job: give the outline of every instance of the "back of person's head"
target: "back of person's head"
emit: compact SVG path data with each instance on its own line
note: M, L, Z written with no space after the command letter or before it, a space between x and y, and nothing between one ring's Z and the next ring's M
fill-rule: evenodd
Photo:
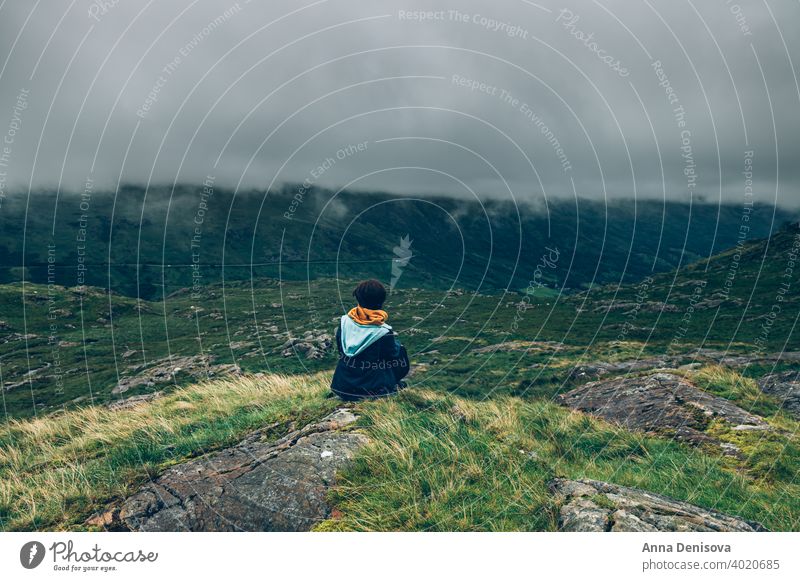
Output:
M361 307L368 309L381 309L386 297L386 290L382 283L375 279L371 279L360 282L352 293Z

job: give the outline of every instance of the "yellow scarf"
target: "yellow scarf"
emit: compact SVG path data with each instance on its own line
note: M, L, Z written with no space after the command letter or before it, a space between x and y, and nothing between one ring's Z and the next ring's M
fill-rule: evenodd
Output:
M362 325L382 325L388 318L388 314L385 310L371 309L367 309L360 306L356 306L348 312L348 316L355 322Z

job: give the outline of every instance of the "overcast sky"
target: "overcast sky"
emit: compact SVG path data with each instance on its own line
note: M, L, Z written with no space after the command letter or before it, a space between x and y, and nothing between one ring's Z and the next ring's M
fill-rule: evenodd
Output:
M97 189L128 183L201 182L211 175L219 186L266 189L273 184L306 180L321 186L527 199L555 196L630 197L688 200L690 195L740 204L747 200L746 170L752 168L753 200L800 206L800 91L798 87L800 3L787 1L665 0L536 3L525 0L484 1L292 0L247 1L7 0L0 4L0 117L0 193L8 195L48 186L81 191L89 178Z

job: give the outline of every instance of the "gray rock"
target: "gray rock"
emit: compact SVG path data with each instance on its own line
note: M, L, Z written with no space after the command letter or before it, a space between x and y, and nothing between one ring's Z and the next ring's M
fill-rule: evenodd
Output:
M677 305L653 301L641 302L643 303L609 300L604 300L596 303L597 305L592 312L608 312L621 311L626 314L635 313L641 311L646 312L659 313L663 312L674 313L680 310Z
M536 353L544 351L556 351L560 350L565 346L561 343L549 341L536 341L514 340L509 340L502 343L490 345L473 349L472 353L483 354L488 353L522 351Z
M117 384L112 391L112 396L127 392L131 389L142 386L151 387L158 384L173 383L178 374L188 375L196 379L206 379L217 376L226 375L239 375L242 370L235 364L221 364L213 365L214 357L210 355L196 355L194 356L176 356L159 359L145 367L141 365L135 365L128 368L136 374L120 378Z
M0 344L5 343L19 341L31 341L38 338L38 335L33 334L29 333L27 334L15 333L11 333L0 338Z
M107 404L107 408L113 411L117 411L129 409L152 401L162 396L163 392L159 391L151 393L138 395L119 400L112 401Z
M800 352L791 352L787 351L779 353L751 355L741 355L733 354L712 349L701 348L696 350L694 354L697 358L711 361L723 365L734 367L748 366L754 364L768 365L777 363L800 362Z
M767 375L758 381L758 385L763 392L780 400L781 406L795 418L800 420L800 371L790 371L781 373Z
M49 378L54 378L54 375L50 375L46 374L46 371L51 368L52 364L48 362L42 367L30 370L16 376L14 381L9 381L9 376L6 376L3 386L5 391L11 391L18 388L31 385Z
M325 493L334 481L336 472L346 465L367 440L363 434L342 430L357 419L348 409L339 409L322 420L295 431L276 442L268 443L259 441L259 432L252 435L236 446L172 467L155 480L147 484L124 502L119 512L120 522L129 529L147 531L306 531L330 515Z
M705 392L678 375L666 373L656 373L645 377L620 378L588 383L557 397L558 402L575 410L590 413L633 430L658 433L667 433L676 438L695 445L714 443L714 439L703 433L712 419L720 419L736 426L750 426L755 429L770 429L763 419L748 412L727 400Z
M610 376L650 370L671 368L682 360L680 356L665 357L659 358L645 358L616 362L600 362L577 365L571 370L568 376L568 381L587 381L594 380Z
M559 505L558 530L574 532L656 532L660 531L679 532L752 532L765 530L762 525L647 491L593 480L571 480L556 478L548 484Z
M606 532L610 529L609 511L598 506L590 499L582 496L572 498L569 503L564 504L561 508L559 515L559 530L566 532Z
M333 346L333 337L325 333L316 336L309 331L304 334L303 338L290 337L282 344L278 347L283 357L288 357L302 355L307 359L322 359L330 352Z

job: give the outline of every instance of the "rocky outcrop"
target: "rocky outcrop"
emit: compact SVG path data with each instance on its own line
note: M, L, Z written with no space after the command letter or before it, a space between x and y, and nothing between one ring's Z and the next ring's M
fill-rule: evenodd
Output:
M703 348L695 350L692 354L699 361L707 360L722 365L733 367L737 367L758 364L769 365L779 363L785 363L800 362L800 352L793 352L787 351L779 353L751 355L739 355L712 349L708 349Z
M742 367L755 364L770 365L789 362L800 362L800 352L788 352L769 354L763 354L755 356L730 354L726 352L709 349L699 349L689 353L678 355L646 356L639 358L615 362L594 362L575 365L567 379L574 382L603 379L615 375L629 374L658 369L674 369L684 365L689 368L712 364L717 364L732 367Z
M800 419L800 371L790 371L781 373L767 375L758 381L758 385L763 392L778 399L782 407L796 419Z
M567 380L574 381L586 381L600 379L607 376L624 374L656 369L664 369L671 368L678 364L683 358L680 356L663 356L665 357L646 358L615 362L599 362L576 365L570 372Z
M159 398L163 395L163 391L158 391L150 393L132 396L124 399L112 401L106 404L109 410L116 411L127 410L152 401Z
M179 374L197 379L205 379L225 375L239 375L242 371L237 365L229 364L213 364L214 357L210 355L196 355L194 356L177 356L160 359L147 366L143 365L133 365L128 368L133 375L121 377L111 393L117 395L138 387L153 387L159 384L165 384L174 382Z
M310 331L306 331L302 338L294 337L290 337L279 347L284 357L298 356L300 354L304 355L306 359L321 359L325 357L327 353L332 350L334 338L330 335L325 333L317 335Z
M48 377L52 378L52 375L48 376L44 374L51 367L51 363L45 363L43 367L29 370L17 376L16 381L7 381L3 383L3 388L8 392L23 386L32 384Z
M593 312L602 313L622 311L625 314L635 313L641 311L655 313L674 313L680 310L677 305L661 302L649 301L640 303L611 300L602 300L597 302Z
M125 501L119 511L111 511L109 517L95 517L99 523L116 519L128 529L146 531L307 531L330 515L325 493L334 481L335 475L367 441L365 435L345 429L358 419L349 409L340 409L321 420L291 433L276 442L269 443L260 441L261 433L255 433L234 447L172 467Z
M657 373L644 377L620 378L588 383L558 397L558 402L575 410L590 413L633 430L666 434L692 444L717 443L715 439L704 433L711 420L720 419L733 425L735 429L769 429L768 424L761 418L748 412L727 400L708 393L698 388L681 376L668 373Z
M549 483L549 488L555 495L559 507L558 530L568 532L753 532L766 530L762 525L647 491L593 480L570 480L558 478Z
M40 336L30 333L24 334L14 332L16 333L10 333L1 337L0 338L0 344L18 341L31 341L38 338Z
M549 341L538 341L510 340L502 343L490 345L473 349L472 352L478 354L521 351L526 352L557 351L563 349L564 345L561 343Z

